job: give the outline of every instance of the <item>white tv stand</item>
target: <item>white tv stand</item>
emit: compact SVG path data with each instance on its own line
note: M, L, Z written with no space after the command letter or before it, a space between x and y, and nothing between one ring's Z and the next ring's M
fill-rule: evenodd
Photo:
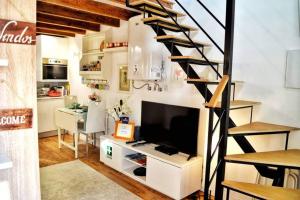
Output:
M202 167L202 156L194 157L187 162L188 155L179 153L171 156L154 150L155 144L146 144L142 146L132 147L132 144L127 144L122 140L116 139L111 136L106 135L100 137L100 161L118 171L134 179L139 182L148 186L174 199L181 199L201 189ZM134 175L133 170L141 166L141 164L135 162L126 157L126 155L132 154L139 153L146 155L146 176L142 177Z

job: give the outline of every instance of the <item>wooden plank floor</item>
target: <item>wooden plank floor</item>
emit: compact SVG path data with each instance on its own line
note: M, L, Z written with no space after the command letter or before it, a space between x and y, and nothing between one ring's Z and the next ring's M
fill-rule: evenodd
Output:
M89 155L87 158L85 155L85 145L79 145L79 159L102 174L128 190L143 199L150 200L169 200L170 198L130 178L103 164L103 163L99 161L99 148L95 148L90 145L89 151ZM43 167L70 161L75 160L73 151L63 146L61 150L58 147L57 136L41 138L39 140L39 147L40 167ZM203 199L203 193L195 194L189 197L185 198L186 200L193 199ZM66 136L66 140L70 141L72 140L70 136Z

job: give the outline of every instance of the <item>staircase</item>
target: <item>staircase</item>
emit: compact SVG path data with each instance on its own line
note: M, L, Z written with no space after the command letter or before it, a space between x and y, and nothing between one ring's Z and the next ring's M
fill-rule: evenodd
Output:
M215 195L215 199L219 200L223 198L224 187L227 189L226 196L228 200L230 190L236 191L246 195L260 199L300 199L300 190L296 190L283 188L285 169L300 169L300 150L294 149L288 149L289 135L291 131L299 130L299 128L261 122L252 122L253 108L261 103L250 100L237 100L234 98L236 82L231 80L233 47L235 4L235 0L227 0L226 5L226 15L225 24L224 26L200 0L196 0L204 9L225 31L225 44L223 50L185 8L178 0L174 0L185 13L176 12L170 8L164 7L160 1L138 0L133 1L127 0L125 6L142 11L144 17L142 21L153 28L157 35L155 39L159 42L164 44L171 54L169 58L173 62L178 63L187 75L187 83L195 85L198 90L205 100L205 107L209 109L209 121L206 163L205 188L205 200L210 199L209 191L212 182L216 177ZM273 185L269 186L225 180L225 166L227 162L249 165L253 165L258 171L261 176L273 179ZM257 153L245 136L265 135L268 134L286 134L285 149L280 151L261 152ZM238 127L229 116L230 110L235 110L238 109L250 109L249 119L249 123ZM216 80L211 80L198 76L193 68L203 66L209 66L216 74ZM227 155L227 143L228 137L232 137L238 144L244 152L244 154L232 155ZM205 57L204 49L211 46L217 48L224 56L224 61L219 61ZM212 43L207 43L199 41L194 41L190 36L190 32L199 31L200 29ZM178 47L191 48L196 49L200 56L196 57L182 54ZM197 27L180 24L177 20L182 17L190 17ZM212 148L212 138L218 126L220 127L219 140L214 148ZM215 156L217 159L217 165L212 174L210 173L211 169L211 162ZM218 85L213 93L209 90L208 85ZM178 32L183 33L184 37L173 36L174 32ZM222 76L219 71L219 67L223 67L223 71ZM214 123L214 116L218 117L216 125ZM233 98L231 101L231 90L233 86Z

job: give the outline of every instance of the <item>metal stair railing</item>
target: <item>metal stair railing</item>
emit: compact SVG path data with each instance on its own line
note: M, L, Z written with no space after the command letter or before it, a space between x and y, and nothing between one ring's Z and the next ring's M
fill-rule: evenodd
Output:
M211 155L213 157L216 153L218 148L218 165L216 169L213 173L213 177L217 174L215 199L219 200L223 198L223 187L221 183L224 179L225 169L225 165L224 156L226 155L227 143L228 128L234 127L236 126L232 119L229 117L230 95L231 75L232 65L234 22L235 0L227 0L226 5L226 20L225 35L224 66L223 75L229 75L229 80L225 89L223 93L222 98L221 109L210 109L211 115L215 114L219 117L218 124L220 121L220 134L218 143L216 147ZM256 152L254 148L244 136L233 136L234 139L245 153L249 153ZM271 169L266 166L258 166L254 165L254 166L262 176L269 178L275 179L278 175L280 170ZM195 44L190 37L170 14L164 6L157 0L156 1L163 9L174 22L181 31L189 40L206 61L211 64L210 62ZM205 88L202 84L195 84L195 86L201 94L203 96L212 97L212 93ZM151 26L158 36L167 34L162 30L164 29L154 26L156 25L151 25ZM177 48L167 44L165 45L168 49L176 55L182 55ZM186 74L191 66L188 64L178 63L183 69ZM191 78L200 78L193 69L191 69ZM214 70L220 78L222 77L215 69L212 65L210 65ZM126 6L131 7L128 0L126 0ZM217 125L212 129L215 130ZM208 10L206 6L204 10ZM200 5L204 5L202 2ZM209 14L213 14L210 11ZM177 3L179 2L175 0ZM211 179L209 182L211 183Z
M197 0L200 5L212 16L210 17L213 17L218 24L224 29L226 29L225 26L224 24L223 26L223 24L210 10L199 0Z
M168 14L168 15L172 20L175 24L181 31L191 43L201 55L204 59L215 72L219 78L222 78L221 74L217 71L213 65L205 55L204 52L203 53L190 37L189 34L186 33L186 31L184 31L182 27L178 24L177 20L175 19L174 18L170 13L162 4L159 0L155 0L161 7L164 11L164 12ZM130 5L129 0L126 0L126 6L127 4L130 8Z
M209 39L224 56L224 52L223 50L207 32L195 19L186 9L178 0L175 0L175 1L180 7L192 20L198 27ZM226 30L225 26L213 15L211 11L209 11L209 10L201 1L197 0L198 2L213 18L214 19L220 24L220 26Z
M209 189L214 178L218 171L221 166L222 168L223 159L218 159L216 168L214 170L212 174L212 176L210 176L211 166L211 162L218 149L222 143L227 142L223 140L227 139L226 138L224 134L220 131L219 140L216 145L213 151L213 153L211 153L212 147L212 139L218 125L225 115L226 114L226 110L222 110L222 113L218 120L216 124L214 126L214 115L216 106L218 102L218 100L223 94L225 88L228 83L229 79L229 75L224 75L217 88L209 103L206 104L206 107L209 108L209 121L207 145L206 162L206 167L205 169L206 173L205 178L204 199L206 200L210 198ZM220 191L216 189L216 193Z
M177 21L170 13L162 4L159 0L156 0L156 1L168 15L176 25L179 29L180 28L182 33L184 33L184 34L191 43L197 50L205 60L215 72L219 78L223 78L222 77L218 71L219 70L215 69L213 65L205 55L194 42L189 35L189 34L186 33ZM176 0L174 1L178 2Z

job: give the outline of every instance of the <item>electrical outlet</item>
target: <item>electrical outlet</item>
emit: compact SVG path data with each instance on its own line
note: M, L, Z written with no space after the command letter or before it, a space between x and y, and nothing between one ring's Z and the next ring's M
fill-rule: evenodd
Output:
M2 58L0 58L0 67L8 67L9 61L8 63L8 59Z

